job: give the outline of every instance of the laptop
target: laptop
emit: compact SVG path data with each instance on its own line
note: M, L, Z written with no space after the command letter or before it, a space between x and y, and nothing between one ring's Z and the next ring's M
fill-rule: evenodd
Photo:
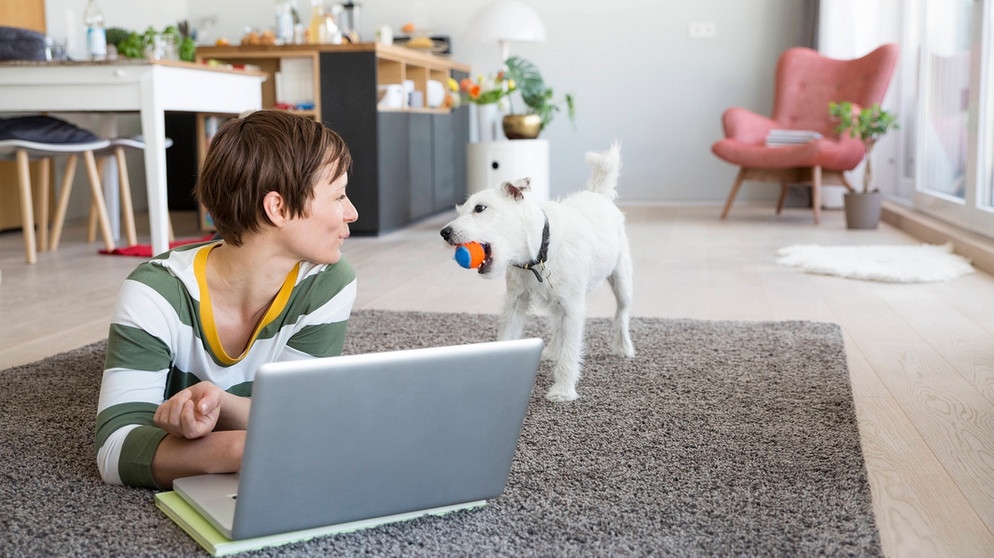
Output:
M176 479L173 489L227 538L237 540L339 525L344 531L482 505L503 493L536 376L543 340L529 339L375 353L265 364L256 373L241 472L237 474L216 474Z

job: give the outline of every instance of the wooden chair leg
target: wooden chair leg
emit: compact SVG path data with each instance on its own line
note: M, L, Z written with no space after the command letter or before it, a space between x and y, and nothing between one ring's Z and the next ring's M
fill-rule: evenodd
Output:
M780 180L780 192L777 203L776 208L776 214L780 215L784 206L787 195L789 188L789 183L785 180Z
M815 166L812 170L812 203L814 222L816 225L820 223L821 199L822 170L820 166Z
M51 158L44 158L39 161L38 192L38 198L37 209L39 214L36 222L38 231L37 238L37 247L39 251L44 251L48 249L49 243L48 232L49 234L50 218L49 212L50 206L49 194L51 189L50 183L51 167Z
M721 219L725 219L728 214L740 187L745 178L747 172L745 168L741 168L734 182L728 198L720 216Z
M116 248L109 220L109 217L103 195L102 187L94 155L92 151L87 151L83 153L84 161L89 178L93 202L97 205L97 214L106 250L111 251Z
M120 187L120 198L121 210L126 238L129 246L137 245L137 237L131 189L124 149L121 147L114 148L114 155L117 163L118 175L118 179Z
M50 249L54 251L58 248L61 237L68 206L69 200L73 185L78 158L77 154L70 154L67 158L66 165L59 194L59 199L56 207L56 211L53 221L50 244Z
M87 232L86 239L87 243L92 243L96 241L97 223L97 210L95 202L91 199L88 215ZM98 168L101 184L106 175L105 168L107 162L107 158L101 158Z
M21 216L27 264L34 264L37 259L37 249L35 231L33 200L33 194L30 179L29 158L26 150L20 149L16 152L16 163L20 196Z
M98 221L96 204L91 200L88 217L86 241L89 243L95 242L97 229L97 219Z

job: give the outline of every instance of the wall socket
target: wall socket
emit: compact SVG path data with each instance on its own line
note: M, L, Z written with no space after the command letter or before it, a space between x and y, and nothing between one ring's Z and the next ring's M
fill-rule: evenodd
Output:
M713 39L716 35L716 26L714 22L702 21L692 22L689 25L689 37L693 39Z

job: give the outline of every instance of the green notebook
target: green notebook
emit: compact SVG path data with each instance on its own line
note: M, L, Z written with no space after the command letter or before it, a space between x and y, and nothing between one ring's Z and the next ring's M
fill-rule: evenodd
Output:
M254 538L239 540L232 540L226 537L178 494L173 491L156 493L155 498L156 506L177 524L199 544L213 556L222 556L261 548L277 546L307 540L321 536L354 531L379 525L412 519L428 514L435 515L443 515L452 511L486 505L486 500L469 503L383 517Z

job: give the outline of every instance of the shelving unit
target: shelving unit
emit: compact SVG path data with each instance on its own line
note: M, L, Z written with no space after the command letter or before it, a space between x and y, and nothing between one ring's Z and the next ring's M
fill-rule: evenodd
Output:
M376 61L376 85L398 84L411 79L414 83L414 89L422 93L423 98L427 99L427 82L433 79L444 84L454 73L464 75L469 73L469 67L448 59L407 48L376 43L361 43L338 45L302 45L198 47L196 60L203 63L212 60L235 65L253 65L272 76L283 70L287 60L302 59L310 62L313 79L315 109L299 111L322 121L320 79L322 58L328 56L373 53ZM263 83L263 106L273 107L279 102L275 78ZM448 108L415 107L399 109L383 109L393 111L398 110L447 114L451 112ZM376 95L375 88L371 93Z
M288 60L307 60L293 66L310 66L313 78L314 110L298 111L319 121L342 135L352 152L354 164L350 182L350 195L361 217L350 229L357 234L382 234L453 206L465 196L466 156L469 128L468 108L429 107L377 108L377 90L379 85L398 84L410 79L427 103L427 83L432 79L444 84L451 77L458 79L469 75L469 67L438 56L403 47L362 43L339 45L295 45L198 48L197 59L202 62L214 59L235 65L252 64L273 76L285 70ZM278 103L276 79L263 82L263 106L272 107Z

